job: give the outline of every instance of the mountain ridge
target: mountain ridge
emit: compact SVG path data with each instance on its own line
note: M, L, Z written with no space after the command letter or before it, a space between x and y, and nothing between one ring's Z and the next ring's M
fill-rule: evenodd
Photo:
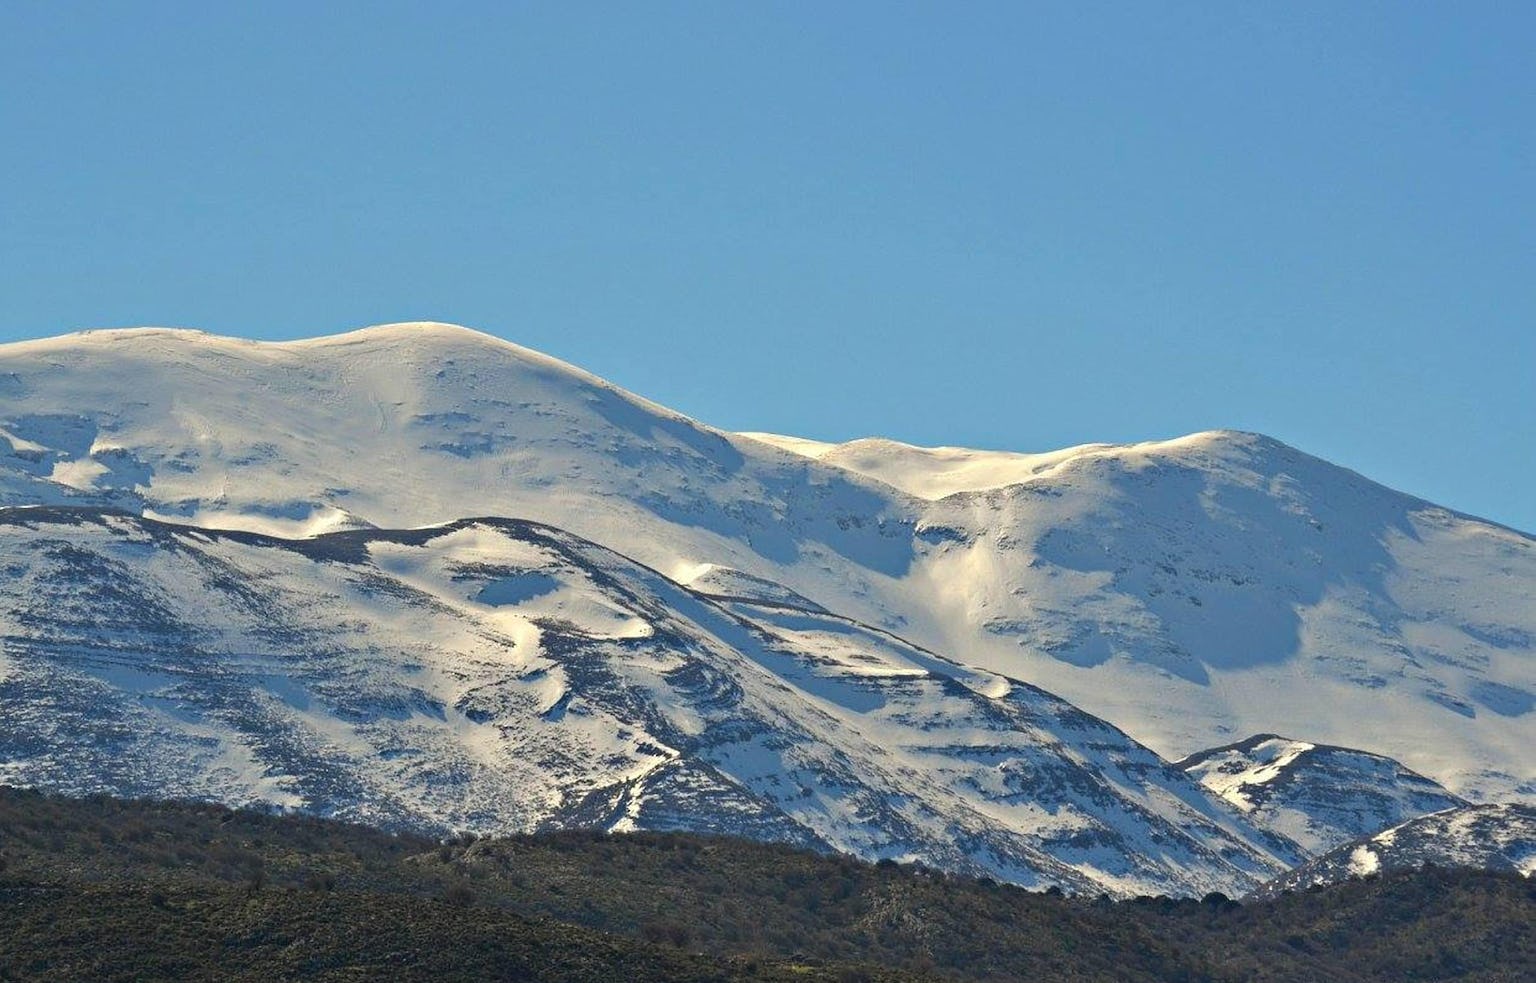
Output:
M434 323L407 322L305 342L243 342L177 329L127 329L0 346L0 505L90 505L209 527L238 527L292 537L354 527L405 528L488 514L537 520L606 546L686 585L693 577L805 601L994 674L1030 681L1117 725L1169 759L1259 731L1388 754L1469 799L1536 795L1530 756L1536 691L1528 666L1536 645L1536 620L1525 601L1536 574L1531 536L1430 505L1271 439L1227 431L1069 453L1025 481L930 500L857 470L701 424L562 362L482 333ZM938 464L922 481L954 482Z
M122 512L45 508L0 511L0 562L22 575L23 591L0 597L0 623L8 626L0 696L13 711L0 731L0 779L79 793L172 794L243 804L266 801L395 828L503 833L569 826L722 832L989 874L1003 879L1115 892L1243 890L1301 858L1293 844L1252 829L1127 735L1027 683L990 676L831 616L694 597L682 586L562 530L499 517L404 531L351 530L294 540L157 522Z
M149 326L88 328L47 337L0 343L0 357L11 352L70 350L77 342L123 344L164 337L188 344L209 344L281 354L379 344L456 339L508 354L530 364L559 372L580 381L617 392L653 411L700 426L700 422L676 409L650 399L568 361L485 331L452 322L434 321L385 322L329 334L274 340L245 338L188 327ZM1271 434L1242 428L1215 427L1172 436L1124 442L1090 442L1042 451L979 448L959 445L920 445L874 434L837 443L764 431L728 431L703 424L704 428L727 437L742 437L803 458L820 461L841 452L867 448L886 448L909 454L1010 460L1034 466L1104 453L1170 450L1185 446L1225 442L1258 443L1270 449L1300 454L1350 475L1390 493L1461 518L1496 527L1536 542L1536 534L1480 515L1443 506L1307 452ZM993 491L1029 481L1033 475L964 489L969 492ZM908 494L916 494L901 484L865 474ZM857 468L839 464L838 468L864 474Z
M1428 868L1462 868L1516 873L1528 879L1536 874L1536 807L1518 803L1466 804L1419 816L1346 843L1264 884L1249 896L1254 899L1274 898L1287 892L1309 890L1354 879Z
M833 463L931 501L955 495L978 494L1028 482L1051 468L1077 458L1122 452L1155 451L1207 444L1257 444L1269 450L1301 455L1354 477L1385 492L1462 519L1495 527L1536 542L1536 534L1485 516L1444 506L1309 452L1272 434L1243 428L1217 427L1171 436L1120 443L1090 442L1046 451L1023 451L977 448L958 445L919 445L881 436L868 436L833 442L763 431L738 431L737 435L747 437L813 460ZM933 466L942 470L946 463L962 471L973 465L976 471L989 472L988 464L1029 468L1031 473L973 484L964 481L942 494L920 494L900 478L890 480L880 477L883 469L872 461L882 451L912 458L931 458ZM862 467L857 461L862 452L866 463Z
M1389 758L1357 749L1300 741L1273 734L1258 734L1235 743L1202 751L1173 763L1173 767L1192 776L1259 825L1300 844L1309 852L1321 855L1345 843L1424 815L1469 804L1438 784Z

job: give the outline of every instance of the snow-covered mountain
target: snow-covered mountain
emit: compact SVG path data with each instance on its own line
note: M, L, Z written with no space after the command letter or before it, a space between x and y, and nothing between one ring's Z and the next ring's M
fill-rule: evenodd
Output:
M1467 805L1420 817L1342 846L1266 884L1250 895L1255 898L1271 897L1288 890L1298 890L1382 872L1427 866L1461 867L1518 872L1528 878L1536 873L1536 807L1517 803Z
M1312 854L1321 855L1341 845L1420 816L1468 804L1438 784L1386 757L1352 749L1313 744L1263 733L1240 742L1200 752L1174 764L1240 810L1251 822L1291 839Z
M1431 506L1262 436L1222 431L1127 447L1093 445L1040 456L913 448L873 440L829 447L779 439L778 445L909 491L926 502L920 527L930 538L908 579L909 607L931 606L904 631L973 662L1026 677L1123 726L1172 757L1253 733L1299 733L1318 743L1365 748L1396 758L1463 795L1495 797L1536 792L1536 761L1527 750L1536 736L1536 543L1527 535Z
M1468 798L1536 796L1536 545L1529 536L1400 494L1265 437L1224 430L1132 446L1091 445L1040 455L915 448L882 440L839 444L718 432L557 361L468 329L408 323L301 342L268 345L169 329L95 332L0 347L0 503L109 505L174 521L292 536L356 527L408 528L481 514L544 522L628 555L685 585L700 577L761 583L994 673L1033 682L1112 722L1170 759L1257 732L1290 733L1390 756Z
M1531 537L1412 499L1259 435L1221 431L1133 446L1090 445L1039 455L920 448L872 439L843 445L714 430L546 356L458 327L412 323L277 345L160 329L96 332L0 348L0 706L0 779L62 789L274 802L385 824L506 831L568 824L728 831L1086 890L1237 893L1339 842L1470 796L1536 796L1536 554ZM1271 738L1224 744L1254 730L1304 734L1310 744ZM1213 745L1175 768L1158 759Z
M761 584L716 575L725 597L691 590L634 561L559 529L506 519L468 519L418 530L335 532L298 540L180 526L92 508L41 507L0 510L0 561L9 579L1 598L0 781L62 790L278 803L387 826L503 833L566 825L726 832L998 876L1014 882L1120 894L1248 890L1302 858L1295 846L1257 830L1186 776L1113 727L1030 685L961 665Z

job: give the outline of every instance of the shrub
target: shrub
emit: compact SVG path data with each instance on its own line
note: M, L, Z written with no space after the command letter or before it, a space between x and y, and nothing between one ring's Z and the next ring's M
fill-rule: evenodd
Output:
M466 884L460 882L452 885L445 890L442 896L444 902L455 907L468 908L476 902L476 896L473 890Z

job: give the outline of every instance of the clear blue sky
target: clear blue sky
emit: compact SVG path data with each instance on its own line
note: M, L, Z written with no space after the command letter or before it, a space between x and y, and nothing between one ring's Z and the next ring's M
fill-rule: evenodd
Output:
M1227 427L1260 430L1432 500L1536 532L1536 5L1525 3L1073 3L4 4L0 13L0 340L35 337L91 326L171 325L279 339L418 317L467 323L559 356L716 425L840 439L861 435L1028 450Z

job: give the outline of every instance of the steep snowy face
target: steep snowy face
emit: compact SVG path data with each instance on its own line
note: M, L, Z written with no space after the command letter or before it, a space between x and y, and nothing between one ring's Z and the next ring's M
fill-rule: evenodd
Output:
M1302 857L1294 845L1255 828L1124 733L1029 685L953 662L854 621L784 600L700 594L613 552L555 528L502 519L466 520L414 531L349 530L298 540L198 529L92 509L40 507L0 511L0 558L13 588L0 595L5 660L0 663L0 781L80 793L207 797L233 804L273 802L381 825L505 832L564 826L704 830L836 848L870 858L893 857L1025 883L1118 893L1245 891Z
M1264 733L1237 743L1200 752L1174 764L1241 811L1252 822L1292 839L1311 853L1321 855L1345 843L1423 815L1467 804L1434 782L1389 758L1351 749L1317 745Z
M1442 867L1463 867L1517 872L1529 878L1536 870L1536 808L1519 803L1462 806L1422 817L1340 847L1262 886L1251 897L1272 897L1288 890L1297 890L1393 870L1418 868L1431 864Z
M102 332L0 347L0 504L93 503L204 525L298 535L365 526L412 527L477 515L515 516L564 528L714 594L772 588L996 673L1041 684L1174 758L1251 733L1278 732L1389 755L1469 798L1536 794L1536 604L1536 545L1528 536L1432 507L1266 438L1224 431L1134 446L1092 445L1041 455L916 448L875 439L844 445L719 433L550 358L462 328L409 323L305 342L261 344L175 331Z

